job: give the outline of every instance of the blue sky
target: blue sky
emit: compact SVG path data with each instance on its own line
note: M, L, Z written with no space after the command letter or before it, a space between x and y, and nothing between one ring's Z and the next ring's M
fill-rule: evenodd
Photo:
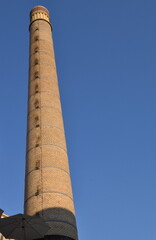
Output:
M51 16L58 74L68 149L77 217L77 222L80 240L104 239L109 240L156 240L156 135L156 13L156 2L152 0L81 0L77 1L71 0L28 1L14 0L14 1L1 1L0 27L1 31L0 46L0 83L1 87L0 100L1 115L0 120L0 161L1 165L0 184L0 207L4 209L7 214L12 215L23 211L24 179L26 131L28 67L29 34L28 30L30 9L35 5L43 5L49 9Z

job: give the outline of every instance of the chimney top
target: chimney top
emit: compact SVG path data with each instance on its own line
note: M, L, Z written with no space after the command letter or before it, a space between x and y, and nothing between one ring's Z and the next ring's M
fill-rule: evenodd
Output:
M42 19L47 21L50 22L50 15L48 9L43 6L35 6L30 12L30 21L31 23L36 20L38 19Z

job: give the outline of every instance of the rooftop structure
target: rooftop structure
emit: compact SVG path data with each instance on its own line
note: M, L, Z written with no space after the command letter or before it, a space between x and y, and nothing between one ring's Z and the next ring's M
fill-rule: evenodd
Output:
M0 218L7 218L9 216L3 213L2 214L1 216L0 214ZM6 239L0 232L0 240L6 240ZM10 238L10 240L11 240L11 239Z

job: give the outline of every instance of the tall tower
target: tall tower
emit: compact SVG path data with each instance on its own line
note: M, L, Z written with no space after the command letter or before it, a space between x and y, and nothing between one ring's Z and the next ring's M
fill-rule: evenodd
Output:
M24 206L26 215L38 215L45 219L45 222L48 223L51 228L48 232L46 238L51 239L61 239L78 240L77 231L75 218L74 207L67 152L66 145L60 100L54 53L52 37L52 27L50 21L49 11L43 6L37 6L32 9L30 13L30 41L29 76L28 112L27 137L26 162L25 191L25 202Z

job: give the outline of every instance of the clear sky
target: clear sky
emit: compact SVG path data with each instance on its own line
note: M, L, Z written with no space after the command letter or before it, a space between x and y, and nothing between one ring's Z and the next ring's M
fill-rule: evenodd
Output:
M156 234L156 0L47 0L30 1L10 0L1 2L0 25L0 111L1 115L0 120L0 206L7 214L12 215L23 211L24 180L27 104L28 65L29 34L28 30L30 9L35 5L43 5L49 9L51 17L59 82L69 156L79 235L80 240L156 240Z

